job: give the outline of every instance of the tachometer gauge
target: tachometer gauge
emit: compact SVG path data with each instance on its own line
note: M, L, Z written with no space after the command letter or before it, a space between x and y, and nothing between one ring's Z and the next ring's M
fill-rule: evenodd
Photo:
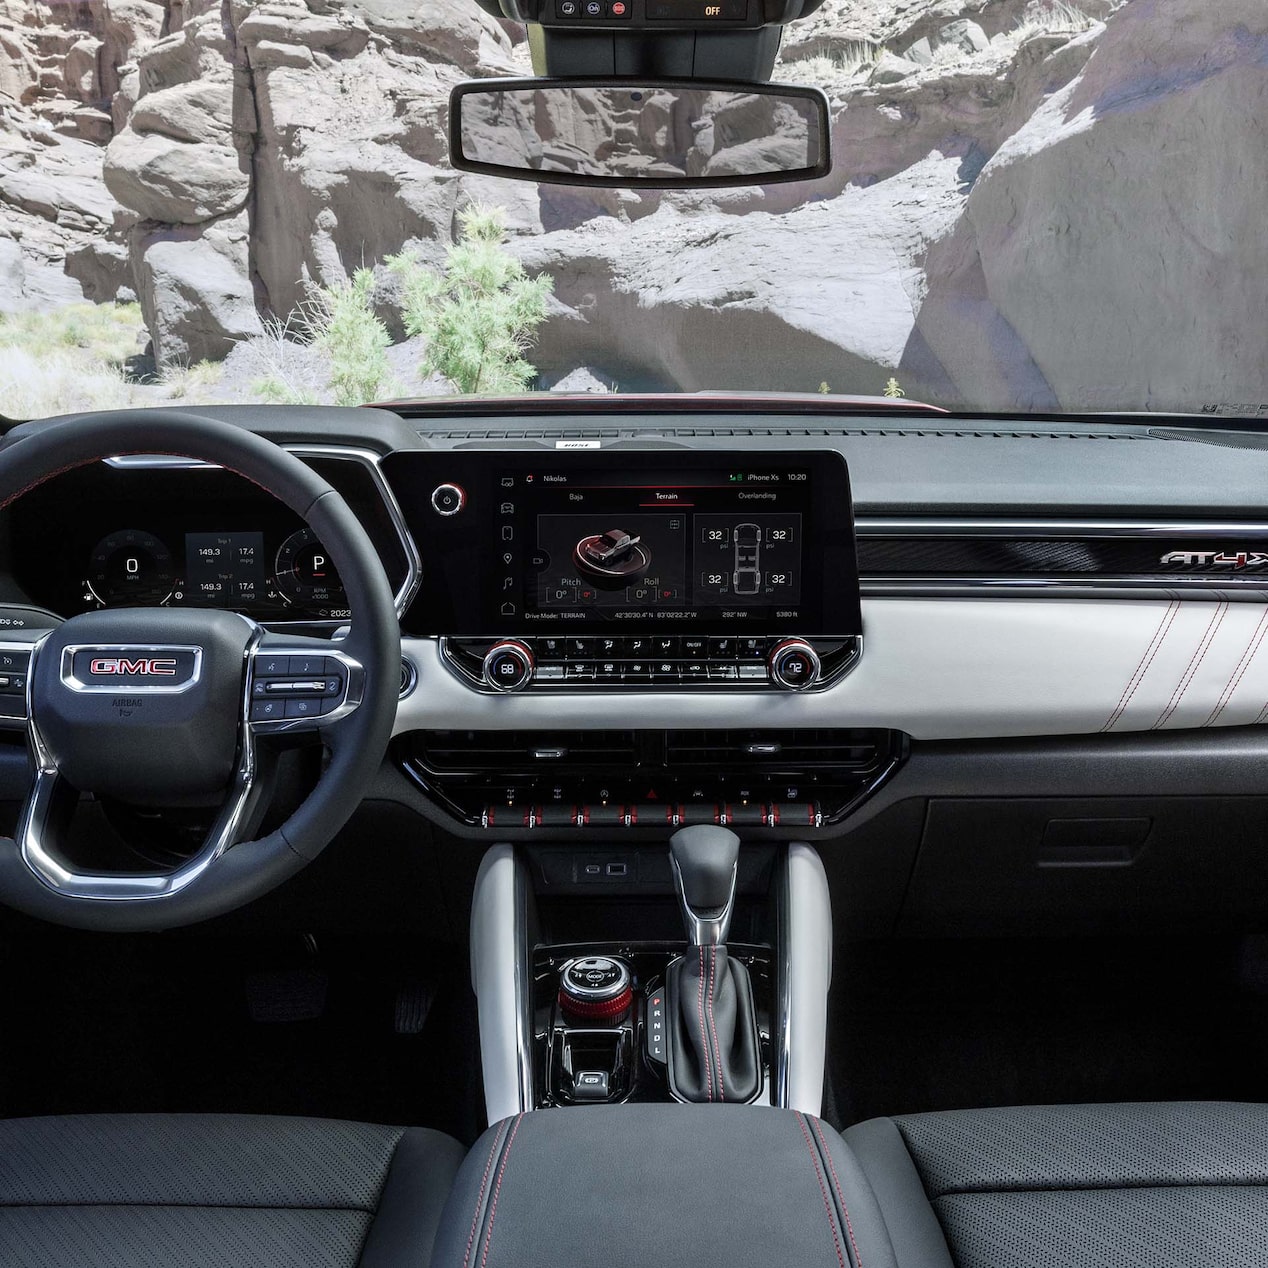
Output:
M150 532L124 529L110 534L97 543L90 554L88 587L101 606L156 606L171 598L174 576L172 555L167 546Z
M304 607L322 609L346 609L347 601L343 586L326 550L313 532L306 528L294 533L283 542L277 553L275 564L275 581L278 589L287 601Z

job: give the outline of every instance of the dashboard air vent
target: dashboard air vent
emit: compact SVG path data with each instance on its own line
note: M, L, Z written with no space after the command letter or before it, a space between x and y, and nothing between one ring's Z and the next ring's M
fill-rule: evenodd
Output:
M425 733L416 754L423 766L436 773L548 774L554 768L633 766L638 756L634 731L483 731L439 730Z

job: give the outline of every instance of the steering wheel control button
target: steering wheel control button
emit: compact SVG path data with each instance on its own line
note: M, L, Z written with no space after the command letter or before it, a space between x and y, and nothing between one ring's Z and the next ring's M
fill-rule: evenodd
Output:
M326 667L326 659L319 655L307 655L305 656L292 656L288 658L288 664L287 673L299 677L319 677L327 672Z
M251 708L250 718L252 722L261 722L285 719L285 701L280 699L270 699L268 700L253 700Z
M800 639L789 639L779 644L772 650L767 664L772 684L787 690L803 690L813 685L819 680L821 669L819 656L810 644Z
M528 686L533 679L535 666L533 654L525 644L514 641L506 641L494 645L483 659L483 674L485 683L494 690L501 692L516 692Z
M434 490L431 496L431 504L436 513L445 517L449 517L459 514L466 506L466 494L460 485L449 483L443 483Z
M572 959L561 969L558 1001L563 1012L570 1018L595 1023L613 1023L625 1017L632 1003L631 975L628 964L605 955Z

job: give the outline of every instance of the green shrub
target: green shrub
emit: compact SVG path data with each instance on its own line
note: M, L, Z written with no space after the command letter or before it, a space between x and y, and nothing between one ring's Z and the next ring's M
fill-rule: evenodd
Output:
M390 375L387 353L391 338L384 324L375 316L371 303L374 281L373 271L364 267L355 272L351 281L343 285L322 290L317 297L314 343L330 357L329 382L336 404L350 406L365 404L375 399Z
M419 376L442 375L464 394L507 395L525 391L537 372L524 355L532 345L534 332L546 316L546 300L554 284L545 274L529 279L521 263L504 248L505 216L501 210L472 205L459 214L461 241L448 249L443 277L426 268L414 257L402 255L388 258L388 267L401 279L401 309L407 333L427 340Z

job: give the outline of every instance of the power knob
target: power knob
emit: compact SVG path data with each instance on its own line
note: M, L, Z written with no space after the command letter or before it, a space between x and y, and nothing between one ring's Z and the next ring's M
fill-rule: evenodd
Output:
M466 507L466 492L461 486L451 483L441 483L433 492L431 496L431 504L436 513L445 517L450 517L458 514Z
M811 645L804 640L795 638L781 641L771 651L768 657L768 672L772 684L782 689L793 690L803 690L816 684L821 676L821 664L819 656Z
M513 692L521 690L531 683L535 670L535 659L529 648L522 643L515 641L500 641L490 648L483 660L483 674L486 685L499 692Z

